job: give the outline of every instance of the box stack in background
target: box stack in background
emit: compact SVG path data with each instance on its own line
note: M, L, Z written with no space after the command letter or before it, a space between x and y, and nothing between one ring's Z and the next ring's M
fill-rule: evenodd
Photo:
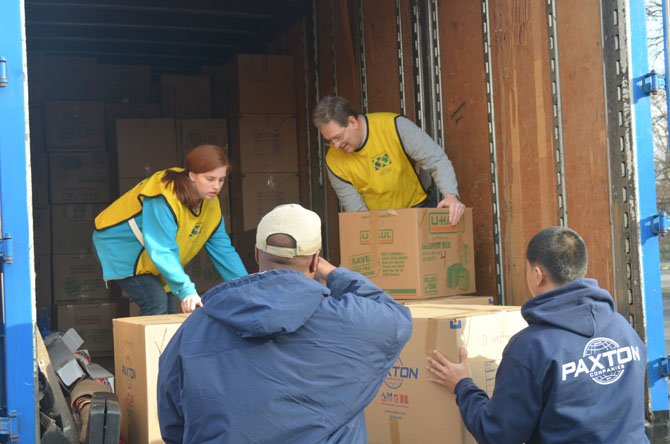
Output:
M296 105L293 68L293 56L245 54L236 57L223 67L211 67L207 69L213 79L213 109L216 116L226 117L229 123L230 157L233 166L230 181L232 240L249 272L258 270L254 259L255 229L262 216L279 204L299 202L299 184L297 150Z

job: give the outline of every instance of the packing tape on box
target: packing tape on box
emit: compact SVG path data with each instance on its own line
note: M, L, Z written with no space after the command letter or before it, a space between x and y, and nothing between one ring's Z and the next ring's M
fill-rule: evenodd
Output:
M389 442L392 444L401 444L399 419L393 417L389 417L389 429L391 441Z
M380 219L381 211L371 211L369 214L369 234L370 260L371 270L375 273L380 268L379 245Z
M437 345L438 325L439 320L436 318L429 318L427 322L426 336L425 345L425 352L426 356L433 356L433 350L435 350Z

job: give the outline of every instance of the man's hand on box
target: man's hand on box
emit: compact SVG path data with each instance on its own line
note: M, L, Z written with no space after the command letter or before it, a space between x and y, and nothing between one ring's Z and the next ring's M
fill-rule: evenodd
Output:
M450 225L456 225L461 219L465 209L465 205L461 202L457 196L453 194L448 194L438 203L437 208L447 208L449 213Z
M184 313L190 313L198 307L202 307L203 305L201 299L198 294L188 296L181 301L181 308Z
M459 351L461 363L456 363L449 360L435 349L432 357L427 357L428 364L426 368L431 374L430 380L447 388L450 392L454 392L456 384L463 379L472 377L468 362L468 355L466 347L460 347Z

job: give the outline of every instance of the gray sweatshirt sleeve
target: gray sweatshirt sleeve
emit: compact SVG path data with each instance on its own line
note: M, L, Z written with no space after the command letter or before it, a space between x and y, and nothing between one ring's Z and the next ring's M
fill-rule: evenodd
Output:
M434 140L413 122L407 118L401 116L396 119L398 134L408 156L414 160L419 167L429 172L442 195L451 194L458 195L458 188L456 176L452 163L448 158L443 148L438 145Z
M328 176L331 184L337 196L340 203L346 212L367 211L368 209L360 193L349 183L339 178L327 167Z

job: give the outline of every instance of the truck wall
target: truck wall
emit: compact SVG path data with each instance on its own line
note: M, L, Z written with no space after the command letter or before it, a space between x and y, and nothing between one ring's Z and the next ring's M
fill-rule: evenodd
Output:
M608 145L606 135L605 97L599 3L574 0L557 2L555 19L558 51L551 51L547 2L490 0L488 14L482 14L482 2L437 1L442 95L442 117L447 153L456 169L462 201L474 209L477 289L481 294L496 294L496 223L493 188L495 178L497 185L502 270L507 304L522 304L528 297L525 280L525 246L532 235L543 227L560 224L560 215L567 215L567 223L584 237L590 252L589 274L613 292L614 256L612 241ZM402 110L395 2L364 1L361 21L357 2L318 0L315 15L298 21L273 44L296 56L296 66L306 74L297 76L302 85L296 89L312 96L300 97L300 148L312 177L301 177L303 201L323 207L328 225L328 253L333 260L339 260L337 200L327 181L319 181L318 137L308 118L317 96L340 94L361 105L360 23L363 22L368 111L392 111L415 117L410 0L400 0L406 108ZM484 45L485 16L488 20L491 57L490 75L486 73ZM490 151L488 106L492 106L495 152ZM553 63L558 69L558 94L552 94L552 57L557 56ZM493 89L493 104L487 104L487 80ZM497 159L494 170L491 166L492 153Z

